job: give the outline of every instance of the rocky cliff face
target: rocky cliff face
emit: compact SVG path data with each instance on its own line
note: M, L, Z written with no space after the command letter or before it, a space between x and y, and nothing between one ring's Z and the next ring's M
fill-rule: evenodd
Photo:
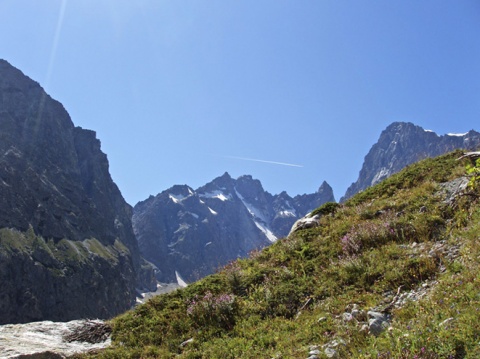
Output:
M317 193L291 198L285 191L278 195L272 195L264 190L260 182L249 176L243 176L237 179L232 178L226 173L204 186L194 190L187 186L175 186L157 195L137 204L134 208L133 224L142 255L158 267L157 278L163 282L176 281L176 271L188 281L193 281L213 272L218 268L239 257L246 257L251 250L263 247L287 235L291 227L296 220L325 202L334 201L333 192L330 186L324 182Z
M110 177L106 155L100 149L100 143L94 132L75 127L63 106L48 96L40 86L5 61L0 60L0 229L0 250L1 260L0 281L2 288L0 304L0 323L19 322L48 319L67 320L82 317L108 317L130 307L134 300L136 285L153 285L152 279L141 270L142 262L131 224L131 209ZM137 281L141 276L143 283Z
M351 197L355 194L379 182L393 174L398 172L408 165L428 157L435 157L451 151L455 149L477 149L480 145L480 133L472 130L464 134L451 134L440 136L433 132L424 129L411 123L395 122L390 125L382 132L378 141L371 149L366 156L358 179L347 190L345 196L340 200L343 201Z

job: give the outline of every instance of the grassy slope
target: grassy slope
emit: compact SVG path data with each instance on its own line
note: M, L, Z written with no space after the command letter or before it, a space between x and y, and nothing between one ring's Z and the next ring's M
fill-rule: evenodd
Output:
M342 344L336 347L340 358L480 358L480 245L477 239L480 228L480 210L476 196L460 196L453 205L446 205L438 184L459 177L464 173L466 163L455 160L461 155L457 152L413 165L376 186L359 194L343 205L330 208L333 213L324 215L318 228L304 230L280 241L260 252L252 253L251 258L238 260L219 272L176 292L160 296L113 320L113 347L94 356L104 358L307 358L310 346L317 345L324 356L322 345L336 341ZM385 307L400 287L400 293L422 289L428 293L418 301L412 301L392 310L391 327L377 337L360 330L362 325L355 320L344 321L341 315L355 304L363 311ZM460 248L457 256L446 256L456 248ZM191 338L192 342L181 347L182 342ZM443 251L431 252L441 244Z

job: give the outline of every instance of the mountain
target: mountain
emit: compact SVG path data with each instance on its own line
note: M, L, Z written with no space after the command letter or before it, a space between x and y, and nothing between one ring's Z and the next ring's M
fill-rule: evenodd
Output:
M480 145L480 133L472 130L464 134L449 134L440 136L433 132L422 128L411 123L399 122L395 122L390 125L382 132L378 141L373 146L365 157L358 179L347 190L344 196L340 199L341 203L355 194L367 188L376 184L407 166L422 159L438 156L456 149L477 149Z
M462 155L461 150L447 155L413 164L341 204L325 204L313 212L321 215L317 227L298 231L286 238L279 240L248 258L234 261L221 270L177 291L152 298L149 302L114 319L112 346L96 357L104 358L152 357L245 358L480 358L480 324L478 320L480 268L480 248L478 237L480 226L480 178L469 188L466 167L471 162L467 159L458 160ZM475 170L480 171L480 162Z
M152 272L141 258L131 222L132 210L110 177L108 161L94 132L75 127L63 106L52 98L35 82L4 60L0 60L0 282L2 286L0 297L0 323L26 322L40 320L66 320L89 317L110 317L131 307L135 300L135 287L147 287L154 289L155 283Z
M325 181L316 193L290 197L285 191L278 195L272 195L264 190L259 180L254 179L250 176L242 176L235 180L227 173L196 190L186 185L177 185L139 203L134 207L133 226L143 256L158 267L157 279L162 282L177 281L177 273L188 281L193 281L213 272L234 259L246 257L252 250L262 248L287 235L294 222L323 203L334 200L332 189Z

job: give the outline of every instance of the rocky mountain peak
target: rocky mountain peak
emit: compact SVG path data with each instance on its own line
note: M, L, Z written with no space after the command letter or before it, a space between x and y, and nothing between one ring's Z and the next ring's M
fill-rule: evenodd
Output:
M144 201L137 204L134 208L133 224L142 255L158 267L157 279L164 282L175 281L177 272L188 281L196 280L212 272L217 268L238 257L244 257L254 249L261 248L288 234L291 227L296 220L326 201L333 201L333 192L327 193L330 187L326 182L320 186L321 192L292 198L286 192L273 196L265 191L260 181L247 174L234 180L226 173L194 191L190 187L176 186ZM185 198L186 191L191 194Z
M340 200L342 201L396 173L408 165L428 157L434 157L460 148L467 149L476 149L480 144L480 133L473 130L463 134L448 134L440 136L434 132L408 122L394 122L385 129L381 134L376 144L374 144L366 156L358 179L347 190L345 196Z
M329 195L334 192L333 191L332 187L325 181L323 181L321 185L317 191L318 194L325 194Z

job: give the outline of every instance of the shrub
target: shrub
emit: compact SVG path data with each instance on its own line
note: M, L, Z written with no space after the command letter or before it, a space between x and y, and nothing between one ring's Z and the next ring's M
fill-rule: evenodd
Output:
M328 202L326 203L325 203L318 208L313 211L312 212L312 216L319 214L322 215L334 214L340 206L341 205L335 202Z
M195 296L193 300L189 304L187 311L188 316L190 316L198 328L205 326L217 326L224 329L232 329L235 323L235 315L237 308L236 297L232 294L223 294L215 296L210 292L208 292L201 298Z
M468 177L469 175L470 179L468 185L472 190L476 190L477 186L478 188L478 183L480 183L480 158L478 158L475 162L466 166L466 172Z

